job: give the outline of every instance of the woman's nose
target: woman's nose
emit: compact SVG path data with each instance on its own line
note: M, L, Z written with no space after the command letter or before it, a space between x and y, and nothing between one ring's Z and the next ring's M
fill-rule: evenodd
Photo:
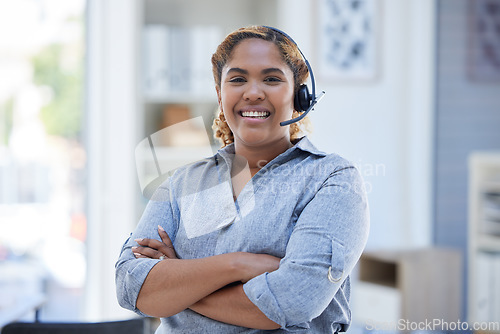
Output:
M258 100L262 100L266 97L264 91L260 85L256 82L249 82L245 91L243 97L246 100L254 101Z

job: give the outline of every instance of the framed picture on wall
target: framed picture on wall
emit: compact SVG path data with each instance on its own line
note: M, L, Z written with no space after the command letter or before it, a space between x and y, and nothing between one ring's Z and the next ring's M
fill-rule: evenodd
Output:
M381 12L379 0L316 0L315 19L315 39L317 77L325 81L368 81L376 79L379 74L378 62L380 50L379 46L380 26L380 16Z
M500 0L469 0L468 37L468 75L470 79L474 81L493 82L500 82Z

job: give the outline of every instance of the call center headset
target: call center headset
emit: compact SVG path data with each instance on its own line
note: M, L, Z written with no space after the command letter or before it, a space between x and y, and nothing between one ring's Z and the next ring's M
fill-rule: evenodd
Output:
M286 126L299 121L305 117L314 107L317 102L324 96L325 92L323 91L316 97L316 89L314 75L311 67L308 60L300 49L297 44L289 35L282 31L276 28L268 26L264 26L262 27L267 28L279 33L282 35L295 45L303 58L308 69L311 81L312 89L311 94L306 84L302 84L299 88L295 95L294 100L294 106L295 110L302 114L295 118L291 119L287 121L280 122L280 126Z

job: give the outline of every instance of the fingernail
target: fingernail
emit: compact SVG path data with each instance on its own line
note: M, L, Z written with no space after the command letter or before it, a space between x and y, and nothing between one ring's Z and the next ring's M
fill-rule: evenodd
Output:
M137 238L139 239L134 239L134 241L139 242L143 240L145 238Z
M135 246L131 248L132 250L133 251L138 249L139 248Z
M134 257L138 257L142 255L141 254L133 252L135 253L132 253L136 256Z
M158 229L161 231L165 232L165 230L159 225L158 224Z

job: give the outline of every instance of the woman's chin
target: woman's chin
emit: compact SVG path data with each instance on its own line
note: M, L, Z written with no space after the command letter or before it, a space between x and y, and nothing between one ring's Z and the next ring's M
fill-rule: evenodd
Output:
M266 137L252 136L248 136L244 138L242 138L241 143L245 145L246 146L259 146L264 145L267 143L269 143L269 141Z
M265 133L259 132L253 132L249 133L246 133L239 137L234 139L240 142L240 144L250 147L264 147L268 148L268 146L280 142L280 139L274 134ZM286 135L282 136L286 138Z

